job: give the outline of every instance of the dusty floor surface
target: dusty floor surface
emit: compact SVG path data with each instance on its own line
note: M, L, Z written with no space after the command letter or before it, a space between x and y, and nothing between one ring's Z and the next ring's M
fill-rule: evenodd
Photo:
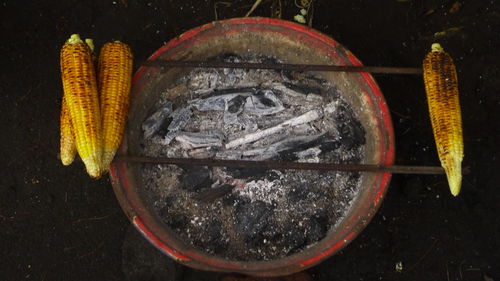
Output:
M155 1L27 1L0 1L1 66L0 87L0 125L2 136L0 143L0 275L2 280L124 280L122 269L122 246L129 223L118 205L108 179L94 180L87 177L80 163L64 168L58 160L58 120L62 90L59 74L58 58L60 46L69 35L76 32L95 39L97 47L110 39L121 39L131 45L138 61L143 60L166 41L188 29L214 20L214 1L183 0ZM362 234L339 254L308 271L317 280L500 280L500 226L498 217L500 197L497 148L500 137L499 123L500 55L500 6L498 1L458 1L462 8L450 11L455 1L443 0L386 0L382 1L338 0L316 0L313 27L331 36L347 47L367 65L419 66L432 41L440 41L455 59L459 74L464 124L465 157L463 166L470 167L471 173L465 176L462 193L456 198L450 196L444 176L395 176L380 210ZM392 111L397 143L397 163L438 165L421 78L413 76L379 76L377 78ZM254 1L234 1L230 7L218 4L218 18L243 16ZM183 280L201 280L214 277L184 269ZM298 11L288 0L284 0L284 19L289 19ZM270 1L265 1L254 14L268 16ZM400 273L395 268L400 262L403 267ZM161 280L152 275L144 280Z

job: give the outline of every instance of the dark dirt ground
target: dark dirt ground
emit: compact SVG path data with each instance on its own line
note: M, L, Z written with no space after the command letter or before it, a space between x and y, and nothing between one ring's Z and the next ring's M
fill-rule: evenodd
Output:
M0 1L2 41L0 45L2 73L0 80L0 126L2 134L0 146L0 275L2 280L124 280L122 269L122 246L129 224L118 204L107 178L96 181L86 175L80 163L64 168L57 158L59 143L58 120L62 90L58 60L60 47L69 35L77 32L94 39L98 47L108 40L120 39L130 44L138 61L143 60L168 40L191 28L214 20L214 1L181 0L121 1L16 1ZM464 177L463 190L459 197L453 198L448 191L445 178L440 176L394 176L386 198L380 210L360 236L340 253L308 271L317 280L500 280L500 221L498 217L500 197L497 146L500 140L500 96L497 92L500 88L500 6L498 1L457 1L464 5L455 13L448 12L455 0L386 0L382 1L354 0L316 0L313 27L333 37L352 51L367 65L419 66L431 43L438 40L455 59L459 74L464 125L465 156L464 166L470 167L471 173ZM392 111L397 143L397 163L438 165L421 78L414 76L376 76ZM219 4L219 18L242 16L254 1L235 1L230 8ZM184 269L183 280L207 280L213 276ZM287 0L283 17L288 20L298 10ZM255 15L269 16L269 1L265 1ZM434 38L434 33L456 27L442 37ZM403 266L402 272L397 272L394 267L400 261Z

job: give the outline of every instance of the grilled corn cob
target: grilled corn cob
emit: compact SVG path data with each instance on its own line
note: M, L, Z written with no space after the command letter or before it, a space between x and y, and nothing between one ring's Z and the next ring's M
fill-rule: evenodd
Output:
M116 151L121 143L129 104L129 95L131 84L132 64L133 56L129 46L119 41L104 44L100 52L98 72L99 71L98 79L100 98L102 119L103 135L103 151L102 166L104 170L109 170L110 164L114 157Z
M461 113L459 100L458 83L456 71L453 61L449 54L445 52L439 44L435 43L423 61L423 73L426 92L431 121L438 154L441 164L446 172L451 193L455 196L459 194L462 180L461 165L463 157L463 143Z
M76 155L76 147L74 134L68 109L65 98L63 96L61 112L60 117L60 157L62 162L65 166L69 165L73 162Z
M91 177L98 178L102 173L101 165L102 143L101 121L100 114L99 102L95 72L90 49L80 38L77 34L73 34L64 45L61 50L60 59L62 80L64 92L64 96L73 128L77 150L86 167L87 172Z

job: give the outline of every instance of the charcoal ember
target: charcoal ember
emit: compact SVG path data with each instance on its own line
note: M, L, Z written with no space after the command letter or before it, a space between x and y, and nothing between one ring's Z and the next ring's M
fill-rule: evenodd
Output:
M144 138L147 139L154 135L156 133L157 133L163 123L167 117L171 114L172 110L172 105L173 104L168 101L167 101L154 113L143 122L142 127L142 128L144 132Z
M198 167L194 166L192 167L188 167L184 168L184 172L180 178L181 188L182 188L188 191L193 192L197 191L203 188L209 188L212 184L211 175L210 170L206 167Z
M238 232L244 239L248 243L254 243L261 238L260 235L261 231L267 226L269 217L272 215L272 206L261 201L255 201L247 204L239 205L237 206L235 211L236 225L236 229Z

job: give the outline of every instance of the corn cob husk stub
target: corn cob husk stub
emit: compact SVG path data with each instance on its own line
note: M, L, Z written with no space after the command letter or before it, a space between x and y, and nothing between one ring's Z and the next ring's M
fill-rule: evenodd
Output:
M64 96L68 109L75 138L76 146L79 155L84 163L89 175L95 178L101 177L102 172L101 165L102 143L101 121L96 78L91 52L88 46L80 39L78 35L72 35L71 37L62 48L60 55L60 62Z
M101 48L99 59L99 73L98 77L103 131L103 149L102 166L104 170L108 170L116 152L120 145L124 131L129 104L129 97L131 85L132 67L133 56L130 48L127 44L117 41L113 42L107 43Z
M462 176L461 166L463 157L463 142L461 112L459 97L457 73L451 56L443 50L439 44L433 44L431 52L427 54L423 62L423 70L424 80L431 122L436 145L439 158L442 166L446 172L451 193L455 196L459 194L461 188Z
M66 166L71 164L74 160L77 152L76 147L75 139L70 117L69 114L69 110L64 97L63 98L61 106L60 121L60 154L61 162Z

